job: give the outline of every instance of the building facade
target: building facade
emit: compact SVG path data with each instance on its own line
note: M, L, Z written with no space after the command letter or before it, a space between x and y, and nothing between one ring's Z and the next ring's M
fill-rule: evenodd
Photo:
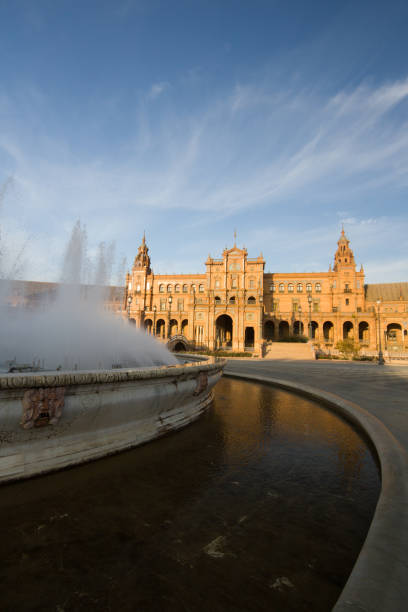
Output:
M350 243L343 230L338 241L333 264L327 272L299 273L265 273L265 262L261 253L257 258L249 258L246 249L235 246L225 249L219 259L207 258L204 274L155 275L151 267L149 252L144 236L135 259L131 272L127 274L123 300L123 314L127 316L130 322L165 340L181 334L192 344L212 350L219 348L240 352L246 350L260 353L265 343L286 339L291 336L304 335L324 350L333 349L339 340L352 338L367 350L378 350L380 341L383 350L397 352L408 350L408 283L365 284L364 268L357 269Z

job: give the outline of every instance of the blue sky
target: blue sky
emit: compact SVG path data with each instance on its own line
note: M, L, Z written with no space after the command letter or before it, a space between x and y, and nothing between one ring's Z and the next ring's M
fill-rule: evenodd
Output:
M352 242L357 262L364 264L368 283L408 280L408 3L403 1L179 0L111 0L0 0L0 221L8 266L23 248L24 278L57 281L70 231L78 217L87 227L91 256L101 241L115 241L117 262L125 255L131 264L145 229L155 272L202 272L208 253L216 257L233 242L234 227L251 257L263 253L268 271L326 271L332 260L342 222Z

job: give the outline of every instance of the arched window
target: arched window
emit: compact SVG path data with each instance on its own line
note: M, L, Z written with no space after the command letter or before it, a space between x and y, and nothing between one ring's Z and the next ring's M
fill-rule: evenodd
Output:
M256 302L256 298L254 296L250 296L249 298L248 296L248 304L255 304Z
M294 285L291 283L289 283L288 286L288 292L293 292L294 290Z
M204 286L205 285L201 284L199 286L199 293L204 293Z
M297 286L297 292L300 293L303 291L303 287L302 283L298 283Z
M216 304L221 304L221 298L219 296L215 296L215 298L214 299Z
M217 279L215 281L215 288L218 289L220 288L220 281L221 280Z
M197 285L193 284L191 286L191 292L194 293L196 292L196 286Z
M283 293L284 291L284 285L285 284L281 283L279 285L279 292Z
M315 286L315 291L319 293L320 291L321 293L321 285L320 283L316 283ZM335 284L332 285L335 287Z
M254 289L255 287L255 280L252 278L250 278L249 283L249 287L250 289Z
M175 291L176 293L180 293L181 288L179 284L176 284L175 287Z
M269 288L270 292L274 292L276 291L276 287L274 283L270 284Z
M167 292L170 293L172 292L172 287L169 283L167 286Z
M229 302L231 304L235 304L235 296L231 296L233 297L230 297Z
M160 293L164 293L164 286L165 285L161 284L159 286L159 291Z
M307 283L306 286L306 291L308 292L312 292L312 287L311 283Z
M183 287L183 293L188 293L188 285L184 284Z

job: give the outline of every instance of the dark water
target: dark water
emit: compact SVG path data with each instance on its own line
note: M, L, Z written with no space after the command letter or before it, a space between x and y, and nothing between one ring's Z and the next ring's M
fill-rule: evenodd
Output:
M125 611L229 611L330 610L340 593L361 548L373 514L380 487L377 468L364 442L346 423L314 402L268 387L223 378L217 387L214 407L198 422L179 432L129 452L63 472L0 488L1 559L0 574L0 610L16 612L21 610L56 611L98 610Z

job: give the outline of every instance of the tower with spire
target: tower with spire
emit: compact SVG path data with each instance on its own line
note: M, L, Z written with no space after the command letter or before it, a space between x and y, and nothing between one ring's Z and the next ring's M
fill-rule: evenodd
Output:
M150 262L150 258L148 254L149 250L146 244L145 235L144 231L142 242L138 249L138 252L135 258L133 266L133 271L140 270L145 270L146 274L151 274Z
M143 320L145 309L150 308L151 304L153 287L153 273L151 267L151 262L144 232L141 245L138 247L138 251L134 260L131 272L128 272L126 276L125 301L125 305L129 318L134 320L139 327Z
M356 271L356 264L353 251L350 246L350 242L345 233L343 225L337 245L337 249L334 256L334 263L333 268L329 267L329 274L332 276L331 285L333 300L333 310L339 312L362 312L364 309L364 271L362 265L360 271Z
M336 272L343 268L347 268L351 270L355 270L356 265L355 264L354 255L352 250L350 247L350 242L346 236L344 231L344 227L342 227L341 235L338 241L338 247L334 257L334 265L333 270Z

